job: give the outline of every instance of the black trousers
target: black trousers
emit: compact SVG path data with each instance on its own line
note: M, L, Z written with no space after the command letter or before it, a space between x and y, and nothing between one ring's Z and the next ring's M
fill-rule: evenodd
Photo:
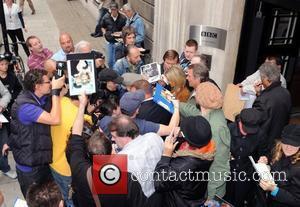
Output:
M44 166L39 166L33 167L31 172L23 172L16 167L17 177L18 175L18 181L24 198L26 198L26 195L27 191L31 184L36 183L41 183L53 180L52 173L51 175L50 167L47 165L42 165Z
M8 34L11 39L13 43L16 43L18 38L18 41L25 42L23 33L21 27L20 29L12 30L7 30ZM31 55L30 54L30 52L26 44L24 44L26 43L22 44L22 46L27 56ZM18 53L18 44L15 44L14 46L14 50L16 55L20 55Z
M99 10L99 15L97 20L97 24L95 28L95 33L98 34L102 34L102 30L101 29L104 15L108 13L109 11L109 10L103 7Z

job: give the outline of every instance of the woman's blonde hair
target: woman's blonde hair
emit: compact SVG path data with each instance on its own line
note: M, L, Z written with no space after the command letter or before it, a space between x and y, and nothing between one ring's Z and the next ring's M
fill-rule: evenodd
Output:
M181 89L185 87L186 81L186 76L184 72L183 71L182 67L179 65L172 65L170 69L166 71L165 75L169 82L170 83L175 84L170 86L174 88L173 90L176 91Z
M276 140L276 144L272 151L272 157L271 164L273 164L281 159L283 153L282 148L282 142L278 140L277 142ZM293 154L292 160L292 164L294 164L300 160L300 150L298 150L298 151L294 156Z

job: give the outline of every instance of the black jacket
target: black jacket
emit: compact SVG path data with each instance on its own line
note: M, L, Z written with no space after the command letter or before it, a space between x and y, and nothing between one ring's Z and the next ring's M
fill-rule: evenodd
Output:
M189 156L180 156L173 158L163 156L157 165L155 170L154 177L154 183L156 191L163 194L163 207L193 207L200 206L204 203L206 199L205 195L207 188L207 174L202 177L200 173L198 176L193 173L190 173L192 179L190 180L188 175L186 181L183 174L181 174L183 177L180 178L180 174L181 172L208 172L212 161L204 160L195 157ZM174 181L175 174L177 179Z
M73 199L76 206L79 207L94 207L96 206L93 199L88 183L86 175L88 168L92 166L91 159L87 155L87 151L85 141L81 136L73 135L69 141L66 153L67 158L70 165L71 170L72 174L72 186L75 192L75 195ZM102 207L141 207L158 206L156 205L151 205L152 203L156 203L156 199L155 194L148 199L144 194L139 183L136 179L131 180L131 174L128 173L127 177L128 181L127 185L128 193L123 195L109 194L111 195L101 195L99 196Z
M107 13L103 18L102 27L106 29L105 35L104 35L106 40L109 42L114 43L116 43L115 37L112 36L112 33L122 31L122 28L125 26L126 22L126 17L123 15L119 13L117 18L115 22L110 13Z
M268 151L267 150L267 142L265 134L263 130L261 129L255 134L248 134L245 136L241 134L239 129L238 122L235 122L228 125L231 135L231 144L230 149L232 156L234 160L231 164L231 168L232 168L238 172L245 171L250 177L254 170L252 166L251 162L248 156L252 155L251 156L256 160L261 156L267 156Z
M171 119L172 115L172 114L162 107L156 103L151 99L152 100L147 100L141 103L141 105L139 109L139 114L138 112L137 118L142 119L144 119L148 121L152 121L152 122L161 124L168 125Z
M11 120L11 133L8 142L8 144L12 150L15 161L19 164L33 167L34 166L43 165L48 164L52 162L52 141L50 131L50 125L43 124L39 123L34 123L29 125L25 125L20 122L17 114L19 107L23 104L28 103L33 104L44 109L46 111L50 112L50 102L44 106L41 106L33 96L34 96L30 91L25 91L19 95L16 100L12 107L11 112L12 119Z
M14 71L9 70L7 72L7 76L5 78L1 78L0 76L0 80L7 89L8 89L12 96L10 103L9 103L7 108L10 112L10 109L15 100L19 94L22 90L22 86L16 76L14 72ZM9 118L8 116L7 118ZM10 114L9 115L10 117Z
M275 163L271 166L271 170L274 172L284 172L286 175L286 181L282 181L278 181L281 176L281 180L285 180L284 179L283 173L280 177L279 175L278 173L274 173L274 176L275 182L279 188L279 190L276 196L274 197L270 195L269 198L269 205L267 206L274 207L299 207L300 205L300 162L298 161L297 163L293 164L291 163L291 159L290 157L286 157L282 155L283 156L279 161Z
M275 139L280 139L283 128L287 123L288 125L289 115L292 107L290 94L288 90L282 87L280 82L273 82L269 87L262 91L261 95L257 97L252 107L264 112L265 120L262 126L262 129L265 130L267 136L269 152L273 147Z

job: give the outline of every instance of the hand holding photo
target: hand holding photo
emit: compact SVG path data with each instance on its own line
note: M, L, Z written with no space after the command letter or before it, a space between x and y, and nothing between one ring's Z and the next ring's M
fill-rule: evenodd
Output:
M173 100L175 99L171 92L162 87L161 85L157 83L155 89L155 91L153 97L153 101L164 108L171 113L174 113L174 105L172 101Z
M78 59L71 59L67 61L67 65L69 81L70 95L72 96L76 95L80 95L83 91L87 94L91 94L96 92L95 73L95 63L93 58L91 57L87 57L86 59L79 56L77 56L77 58ZM79 55L79 54L74 54L75 57L76 58L76 56L75 55ZM68 58L70 58L71 57L69 55ZM86 54L87 55L90 53Z
M144 64L141 68L141 75L146 76L148 81L148 82L152 83L157 81L160 80L161 76L161 71L160 66L159 64L155 62L156 63L152 63L145 65Z
M268 165L264 163L260 162L258 163L257 164L254 160L252 156L249 156L249 158L253 166L258 174L260 178L261 179L265 181L267 181L271 183L274 183L275 185L274 179L270 171L270 169Z

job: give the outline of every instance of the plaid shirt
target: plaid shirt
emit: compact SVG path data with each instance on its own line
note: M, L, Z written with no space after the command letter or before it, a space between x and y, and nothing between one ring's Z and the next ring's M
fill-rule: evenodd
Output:
M44 69L44 63L46 60L51 58L53 54L53 52L46 48L44 48L42 52L38 54L35 53L31 53L29 57L28 56L28 60L27 64L30 70L35 69Z

